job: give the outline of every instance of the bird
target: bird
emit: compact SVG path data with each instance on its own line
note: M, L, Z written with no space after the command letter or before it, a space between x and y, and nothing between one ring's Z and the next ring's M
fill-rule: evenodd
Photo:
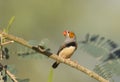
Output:
M63 33L63 34L65 37L65 39L63 43L60 47L57 53L58 56L65 59L70 59L70 58L76 50L77 48L77 44L76 37L75 33L71 31L65 30ZM57 61L53 63L52 68L55 68L53 69L57 68L60 63L61 62Z

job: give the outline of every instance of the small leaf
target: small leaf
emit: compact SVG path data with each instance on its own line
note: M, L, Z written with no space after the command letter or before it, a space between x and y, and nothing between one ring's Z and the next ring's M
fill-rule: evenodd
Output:
M51 67L48 78L48 82L53 82L53 69Z
M10 20L6 29L4 29L4 32L8 33L9 30L11 26L15 19L15 16L13 16Z
M18 82L30 82L30 79L18 79L17 78Z

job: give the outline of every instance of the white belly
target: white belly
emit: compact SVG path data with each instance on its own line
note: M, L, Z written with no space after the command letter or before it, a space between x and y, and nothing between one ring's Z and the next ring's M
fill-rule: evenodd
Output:
M64 48L61 52L60 50L59 56L63 58L70 58L74 52L75 51L75 47L71 46L72 47L68 47Z

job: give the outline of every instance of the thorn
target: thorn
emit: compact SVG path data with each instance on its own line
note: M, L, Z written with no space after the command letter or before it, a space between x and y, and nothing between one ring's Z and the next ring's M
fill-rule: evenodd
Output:
M5 42L1 44L2 46L5 45L15 42L13 41L9 41Z

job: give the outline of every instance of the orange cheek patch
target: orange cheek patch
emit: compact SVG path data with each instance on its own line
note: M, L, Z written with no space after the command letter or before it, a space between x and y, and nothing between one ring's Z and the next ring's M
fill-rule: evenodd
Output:
M69 33L70 38L72 38L76 35L72 32Z

